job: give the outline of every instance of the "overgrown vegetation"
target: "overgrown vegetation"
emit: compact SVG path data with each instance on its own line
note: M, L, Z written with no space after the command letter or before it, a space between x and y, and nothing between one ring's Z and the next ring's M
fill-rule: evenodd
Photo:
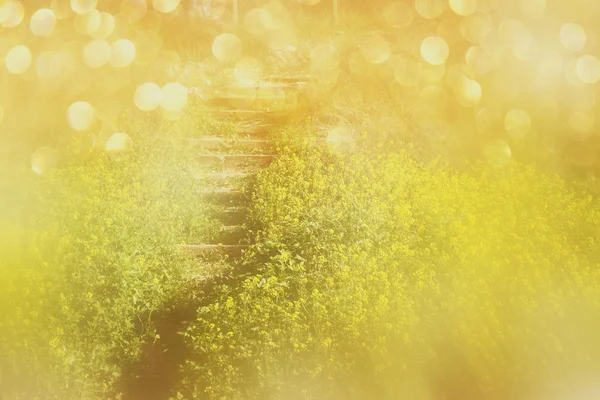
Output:
M5 210L15 210L14 204L20 205L20 215L2 215L0 262L0 339L1 395L10 399L76 399L114 398L125 367L139 358L142 344L154 336L153 314L175 300L197 265L176 249L176 245L202 239L218 228L197 195L198 184L190 172L191 156L177 134L169 133L169 122L156 127L149 123L132 130L136 150L113 159L103 151L92 149L83 158L65 154L72 162L42 177L35 175L30 169L10 167L2 170L2 177L5 182L2 199L13 202Z
M507 170L474 165L464 174L439 165L422 165L403 155L337 157L317 146L299 152L285 152L271 168L259 173L252 206L257 242L244 261L258 269L238 287L224 287L218 300L198 310L198 319L185 333L199 361L190 361L186 367L188 379L180 385L180 398L275 399L395 399L402 395L420 398L488 398L528 396L558 377L557 389L567 389L573 384L594 384L584 380L596 371L600 355L594 333L598 326L600 284L598 236L600 210L587 188L568 184L557 176L547 176L530 167L514 164Z

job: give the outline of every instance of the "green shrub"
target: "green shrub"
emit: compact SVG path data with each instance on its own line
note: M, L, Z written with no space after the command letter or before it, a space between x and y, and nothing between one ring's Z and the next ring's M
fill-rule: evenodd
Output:
M198 319L185 333L198 358L188 362L180 397L226 399L395 399L403 395L426 399L456 396L479 398L525 394L560 377L570 384L600 367L599 344L593 333L600 323L598 251L599 206L583 186L568 185L557 176L546 176L527 166L515 165L505 171L476 165L463 174L436 165L423 166L402 155L337 157L315 147L298 153L287 152L257 177L251 214L257 241L244 260L257 271L237 286L223 286L215 302L198 310Z
M165 131L164 125L156 135L141 128L133 131L134 152L114 160L99 150L92 150L84 157L74 157L65 150L66 165L45 176L36 176L26 168L4 170L3 179L11 191L2 196L13 212L19 204L22 209L18 216L3 212L0 230L0 394L9 399L99 399L114 398L124 367L140 357L142 344L155 334L151 316L177 296L194 266L189 258L177 251L176 245L191 240L201 240L210 228L207 211L197 196L198 184L189 172L190 156L177 138Z

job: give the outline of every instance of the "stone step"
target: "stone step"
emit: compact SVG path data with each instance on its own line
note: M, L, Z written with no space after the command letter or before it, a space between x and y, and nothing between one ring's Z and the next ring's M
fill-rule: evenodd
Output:
M254 138L261 138L268 137L270 132L275 126L271 124L257 123L238 123L235 127L235 131L238 135L243 136Z
M236 206L246 201L246 197L244 192L236 188L207 188L200 191L201 196L205 197L205 200L214 202L214 203L226 206Z
M248 154L229 154L225 155L205 154L200 154L197 158L198 165L202 167L209 167L217 169L221 171L238 171L242 168L255 167L266 167L275 159L276 155L266 155L262 154L258 155Z
M207 244L188 244L180 246L181 249L191 255L198 257L208 257L218 255L227 255L231 257L237 257L241 255L245 249L249 247L246 245L229 245Z
M231 226L238 225L244 223L247 217L247 210L243 207L228 207L217 212L215 217L226 226Z
M211 241L214 244L231 245L235 245L239 244L245 238L246 232L243 226L239 225L233 225L229 226L222 226L219 232Z
M247 178L255 173L257 170L253 171L249 170L250 171L237 171L215 172L209 173L204 176L210 179L220 181L226 181L241 180Z
M229 139L217 137L204 137L200 138L191 138L187 140L188 144L194 147L197 147L206 150L212 150L216 151L226 149L232 147L248 149L264 149L273 143L271 140L259 139L251 139L237 138Z

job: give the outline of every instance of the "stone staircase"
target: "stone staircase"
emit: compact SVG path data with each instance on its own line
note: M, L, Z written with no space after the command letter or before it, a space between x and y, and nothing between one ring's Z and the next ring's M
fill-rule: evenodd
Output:
M269 137L272 128L288 121L295 108L302 88L309 80L309 76L271 76L253 86L238 87L234 86L222 86L216 89L209 102L211 112L215 118L228 120L235 123L235 137L223 137L209 136L188 139L189 145L198 150L197 167L208 179L210 184L199 193L206 202L213 205L216 211L215 218L223 224L218 233L205 243L194 243L183 246L184 250L193 255L204 258L213 258L222 256L239 257L249 245L246 235L247 202L249 201L246 191L249 178L262 168L267 167L276 157L272 141Z

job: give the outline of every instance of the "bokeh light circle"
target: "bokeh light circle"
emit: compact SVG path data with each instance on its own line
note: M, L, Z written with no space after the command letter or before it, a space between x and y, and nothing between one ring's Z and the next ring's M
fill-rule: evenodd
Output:
M448 0L415 0L415 9L423 18L428 19L434 19L440 17L444 12L447 8L448 4Z
M576 67L577 74L583 83L590 84L594 84L600 81L600 61L597 57L590 55L583 55L577 60Z
M337 49L334 45L329 43L324 43L326 44L321 44L312 49L310 56L311 64L311 68L316 71L329 71L333 70L337 68L339 64L339 54Z
M109 37L114 31L116 23L114 18L111 14L104 12L100 12L100 23L97 28L90 33L91 37L95 39L105 39Z
M112 66L118 68L122 68L126 67L131 64L134 60L136 55L136 49L134 43L127 39L118 39L112 44L111 49L111 55L110 62Z
M94 109L90 103L81 101L76 102L71 104L67 111L67 121L70 127L75 130L80 131L84 131L90 128L93 123L95 119L95 113Z
M35 150L31 156L31 167L34 172L39 175L46 175L56 167L58 162L58 151L52 148L47 146L43 146Z
M22 5L20 1L14 0L5 0L0 6L0 21L3 27L8 28L13 28L21 24L24 18L25 12L24 6Z
M152 3L154 9L162 13L170 13L176 10L179 5L180 1L181 0L153 0Z
M172 82L163 86L162 90L161 102L160 104L165 110L173 112L178 112L182 110L187 103L188 97L188 88L177 82Z
M234 34L230 33L225 33L216 37L213 42L212 47L212 53L218 60L226 62L233 61L237 59L241 55L242 49L242 43L240 39Z
M513 108L506 114L504 122L505 128L508 134L517 139L521 139L528 134L532 127L532 123L531 119L529 115L526 111L517 108Z
M442 38L438 36L431 36L424 39L421 45L421 55L424 60L429 63L433 65L437 65L444 64L448 58L450 53L449 47L446 41Z
M125 16L125 19L130 23L134 23L140 21L146 14L148 9L146 0L122 0L120 8L120 15Z
M94 40L86 45L83 51L83 56L85 64L90 67L95 68L99 68L107 64L111 59L111 47L106 41L102 40Z
M162 99L162 89L155 83L151 82L147 82L138 86L134 94L134 103L140 110L145 111L152 111L156 109L161 103Z
M512 156L511 148L504 141L498 140L494 140L486 145L483 151L484 158L490 163L499 167L503 167L509 164Z
M404 28L408 27L413 23L414 17L413 9L406 3L401 1L395 1L385 6L383 13L383 19L389 26L397 28Z
M477 10L478 2L477 0L449 0L450 7L455 13L459 15L464 16L472 14Z
M117 132L110 136L105 145L106 152L112 155L118 155L122 154L131 150L133 143L129 135L125 133L121 132Z
M45 37L51 35L56 25L56 17L54 13L51 9L43 8L37 10L32 16L30 20L30 28L32 32L35 36Z
M29 68L31 64L32 60L32 56L30 51L28 47L23 45L19 45L10 49L6 55L5 60L5 64L6 68L10 73L15 74L21 74L26 72Z
M99 29L102 23L102 17L100 12L94 9L86 13L78 14L74 17L73 22L74 27L77 32L86 35L91 35Z
M380 64L388 60L390 56L391 51L391 47L388 41L383 37L379 35L372 35L367 38L362 42L360 47L361 53L365 59L369 62L373 64Z
M236 64L234 68L234 75L238 83L244 86L250 86L255 84L261 79L262 73L262 67L261 63L258 59L251 57L246 57L239 60Z
M565 23L561 28L559 34L559 39L562 45L567 49L574 52L581 51L585 46L587 39L587 35L583 27L575 23Z
M71 0L70 5L71 3L71 8L75 13L80 14L84 14L91 11L95 9L97 5L97 0Z

